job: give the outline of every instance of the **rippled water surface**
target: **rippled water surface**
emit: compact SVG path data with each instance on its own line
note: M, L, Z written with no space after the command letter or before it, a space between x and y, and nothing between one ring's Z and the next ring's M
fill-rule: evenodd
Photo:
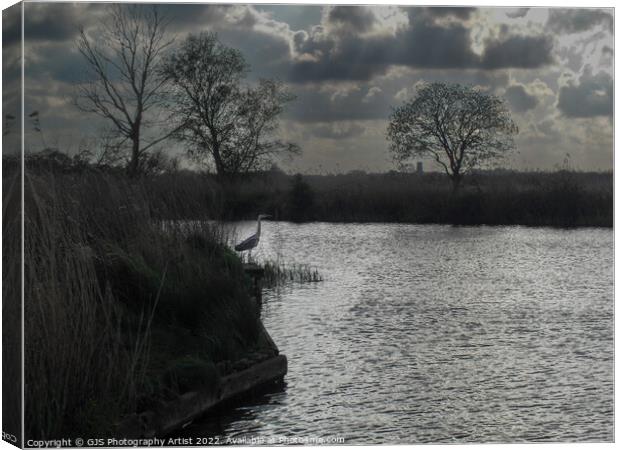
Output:
M552 441L611 441L613 437L613 238L612 230L586 229L578 230L383 224L296 224L265 222L257 258L280 259L288 263L307 263L317 268L325 278L323 283L297 284L264 292L263 322L290 363L285 388L190 427L187 434L219 437L326 439L339 436L347 443L495 442ZM240 224L239 236L252 231L254 223Z

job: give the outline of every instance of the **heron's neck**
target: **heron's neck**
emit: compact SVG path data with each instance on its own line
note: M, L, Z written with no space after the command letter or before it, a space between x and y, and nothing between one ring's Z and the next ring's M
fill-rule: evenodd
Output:
M256 234L259 235L260 235L261 227L261 218L259 218L257 224L257 230Z

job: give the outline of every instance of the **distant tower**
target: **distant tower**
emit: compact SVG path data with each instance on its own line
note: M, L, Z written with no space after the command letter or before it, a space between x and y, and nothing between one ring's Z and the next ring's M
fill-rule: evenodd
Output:
M416 172L418 174L423 174L423 164L420 160L418 163L417 161Z

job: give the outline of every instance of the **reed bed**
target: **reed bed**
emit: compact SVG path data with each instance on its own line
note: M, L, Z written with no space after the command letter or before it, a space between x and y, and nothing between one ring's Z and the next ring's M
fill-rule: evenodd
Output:
M254 350L258 334L258 312L249 295L250 282L245 275L239 258L225 246L226 238L222 227L206 218L208 207L191 211L196 220L178 221L169 218L187 216L191 198L185 203L179 189L162 196L154 195L148 180L131 182L118 175L92 172L66 173L27 170L25 181L25 295L26 437L32 439L50 439L76 435L104 436L114 434L114 423L126 414L152 407L153 403L189 389L193 380L212 380L218 376L216 366L219 361L233 360ZM19 227L19 216L3 214L5 229ZM6 258L19 257L19 244L4 248ZM19 286L16 274L5 273L5 285Z

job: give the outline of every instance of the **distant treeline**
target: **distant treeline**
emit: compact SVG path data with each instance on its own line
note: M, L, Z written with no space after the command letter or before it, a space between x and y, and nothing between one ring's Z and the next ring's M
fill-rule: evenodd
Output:
M413 174L392 172L380 174L353 173L340 175L289 176L276 173L265 174L231 185L224 189L225 214L233 218L252 218L258 212L268 212L278 219L296 221L429 223L547 226L573 227L578 226L613 226L613 173L580 172L561 170L553 172L529 172L497 171L472 174L466 178L458 192L454 193L445 175L437 173Z
M482 171L467 175L457 193L443 173L403 173L394 171L375 174L358 171L345 174L321 175L289 175L278 169L250 174L236 179L223 179L211 174L166 168L134 181L145 185L151 196L153 212L174 210L179 216L170 219L190 219L207 215L215 219L232 220L253 219L260 213L269 213L277 220L293 221L434 223L468 225L476 224L576 227L584 226L613 227L613 172L585 172L569 170L557 170L552 172ZM30 170L61 170L67 172L100 171L101 169L57 156L50 158L35 157L26 163ZM5 166L12 162L5 160Z

